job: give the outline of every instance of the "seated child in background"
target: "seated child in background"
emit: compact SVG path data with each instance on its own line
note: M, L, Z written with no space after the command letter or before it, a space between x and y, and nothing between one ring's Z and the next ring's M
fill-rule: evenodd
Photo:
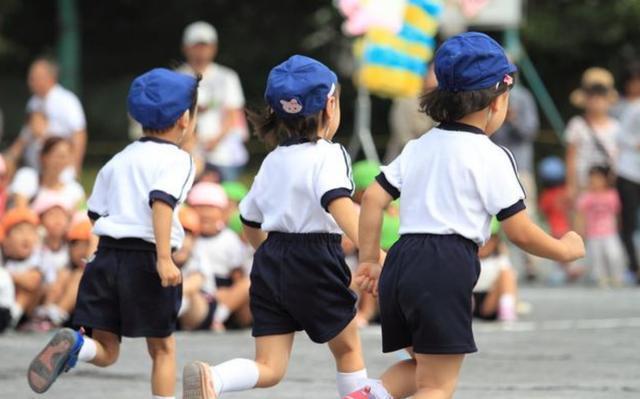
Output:
M538 175L542 183L543 188L539 198L539 209L546 219L551 235L555 238L560 238L570 230L571 199L569 198L565 182L566 176L566 171L564 163L560 158L553 156L542 159L538 166ZM567 279L573 281L580 277L583 273L583 268L577 263L572 263L568 264L560 264Z
M610 170L604 166L595 166L590 169L588 186L587 191L578 197L577 204L580 224L586 236L587 259L594 281L603 287L611 286L620 286L624 283L625 265L625 257L622 245L618 233L617 219L620 212L620 201L617 191L610 186L609 181Z
M244 233L242 221L240 220L239 205L240 201L248 194L248 188L242 183L235 181L228 181L221 184L228 198L229 202L227 209L228 220L227 221L227 227L232 231L237 234L244 245L245 248L243 268L249 276L253 262L253 256L255 251L248 241Z
M36 309L35 314L42 321L39 325L39 330L47 330L65 325L70 319L75 306L78 289L87 260L95 250L97 245L97 237L92 234L92 226L90 220L85 212L78 212L73 217L66 235L69 261L67 267L59 271L68 275L59 284L59 289L51 290L47 292L44 303Z
M41 287L42 275L37 263L37 255L36 251L38 243L37 227L40 222L35 212L27 208L13 208L5 213L1 223L4 234L4 238L2 242L2 256L4 269L9 272L15 287L15 302L12 309L12 320L14 325L18 323L24 315L28 315L37 305L41 299L42 292Z
M10 274L4 267L0 266L0 334L4 332L11 324L12 316L12 310L15 305L15 288Z
M479 278L473 290L474 308L474 316L481 319L488 320L513 321L517 319L516 305L517 285L517 275L511 267L510 261L507 255L506 248L499 237L500 227L499 223L495 217L491 224L491 236L485 245L480 248L478 253L481 265Z
M198 268L205 278L203 290L211 295L215 294L217 305L213 319L214 326L218 330L233 315L236 322L242 326L248 325L251 320L246 318L249 313L249 277L247 271L243 269L246 255L245 245L235 233L226 227L228 218L227 212L228 202L226 194L219 184L204 182L195 185L187 197L187 204L197 212L200 220L200 236L196 239L193 251L193 259L199 263Z

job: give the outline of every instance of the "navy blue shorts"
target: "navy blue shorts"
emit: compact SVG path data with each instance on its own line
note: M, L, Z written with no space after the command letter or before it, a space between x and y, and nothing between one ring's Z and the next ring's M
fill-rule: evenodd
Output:
M339 235L322 233L294 234L272 232L255 253L251 274L250 305L254 321L252 333L254 337L283 334L305 330L312 341L319 343L324 343L336 337L353 319L356 313L356 296L349 288L351 280L351 273L345 262Z
M477 351L472 330L472 290L477 281L480 270L480 265L477 255L477 245L468 239L454 235L408 234L401 236L400 240L392 246L387 256L379 284L380 315L383 339L383 352L390 352L411 346L416 353L427 354L463 354Z
M182 285L171 287L162 287L160 278L156 268L156 253L154 244L135 238L114 239L109 237L101 237L95 257L86 267L80 283L76 307L73 320L74 326L107 331L120 336L133 337L168 337L175 331L178 311L182 301Z

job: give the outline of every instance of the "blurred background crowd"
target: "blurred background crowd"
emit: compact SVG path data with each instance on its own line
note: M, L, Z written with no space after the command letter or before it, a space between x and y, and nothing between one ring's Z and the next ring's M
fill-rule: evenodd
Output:
M0 331L13 328L23 331L45 331L67 323L73 311L78 284L85 264L97 246L84 206L98 168L118 150L143 132L125 113L126 93L132 77L156 66L171 67L188 74L202 74L198 101L199 117L196 136L183 147L193 155L198 167L198 179L179 215L187 234L185 245L174 254L184 274L184 297L180 317L180 329L222 331L251 325L248 297L252 250L244 238L237 209L267 148L251 136L245 117L245 107L259 107L268 68L295 52L312 55L335 67L341 73L343 126L337 140L347 145L352 155L356 204L379 171L380 162L392 161L407 141L424 133L434 124L417 109L417 93L438 85L428 67L427 51L418 72L417 89L376 87L378 75L394 80L378 70L358 76L358 51L351 48L361 23L354 1L327 1L235 2L227 0L166 2L161 7L150 1L119 1L87 3L68 0L33 2L10 0L0 4L0 128L2 151L0 158ZM511 94L508 121L491 139L510 150L517 161L521 182L527 192L527 210L557 238L575 228L587 239L588 255L584 262L555 265L530 257L503 242L497 221L492 227L492 238L480 251L482 270L475 294L475 315L482 319L512 321L529 309L517 299L517 284L582 284L611 289L638 284L638 224L640 200L640 28L640 0L590 1L541 0L523 3L518 27L483 29L503 41L519 37L510 55L524 70ZM381 245L386 250L398 239L398 207L394 203L385 216ZM376 320L376 299L360 296L358 320L363 326ZM431 29L424 18L426 48L434 48L448 33L444 22ZM409 0L411 4L439 16L442 1ZM345 239L343 245L349 266L357 267L357 249ZM464 8L466 3L490 5L491 1L449 0L467 13L483 11ZM363 82L368 78L373 95L363 107Z

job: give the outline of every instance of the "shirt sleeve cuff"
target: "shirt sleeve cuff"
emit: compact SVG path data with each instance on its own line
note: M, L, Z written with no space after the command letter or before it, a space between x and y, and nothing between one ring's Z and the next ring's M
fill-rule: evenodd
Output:
M102 216L96 212L92 211L93 210L89 210L88 209L87 214L90 219L91 220L95 222L97 220Z
M178 199L171 195L163 191L157 190L152 190L149 195L149 206L151 207L154 201L161 201L165 203L173 208L177 205Z
M261 227L261 223L256 222L245 219L241 214L240 217L241 223L249 227L260 229Z
M524 200L519 200L519 201L508 207L503 209L499 212L498 212L496 216L499 221L502 221L526 209L526 204L525 206Z
M386 177L382 171L381 173L376 176L376 180L381 186L394 200L399 198L400 196L400 191L388 181Z
M351 191L346 188L337 188L328 191L324 193L321 199L321 204L323 208L326 212L329 212L329 205L336 199L345 197L350 198L351 196Z

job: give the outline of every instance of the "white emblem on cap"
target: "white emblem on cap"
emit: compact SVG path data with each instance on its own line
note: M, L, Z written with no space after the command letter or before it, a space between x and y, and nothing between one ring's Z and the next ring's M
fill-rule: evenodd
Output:
M299 113L302 109L303 108L302 104L300 104L296 98L293 98L288 101L282 100L280 100L280 104L281 104L284 111L290 114L295 114Z

